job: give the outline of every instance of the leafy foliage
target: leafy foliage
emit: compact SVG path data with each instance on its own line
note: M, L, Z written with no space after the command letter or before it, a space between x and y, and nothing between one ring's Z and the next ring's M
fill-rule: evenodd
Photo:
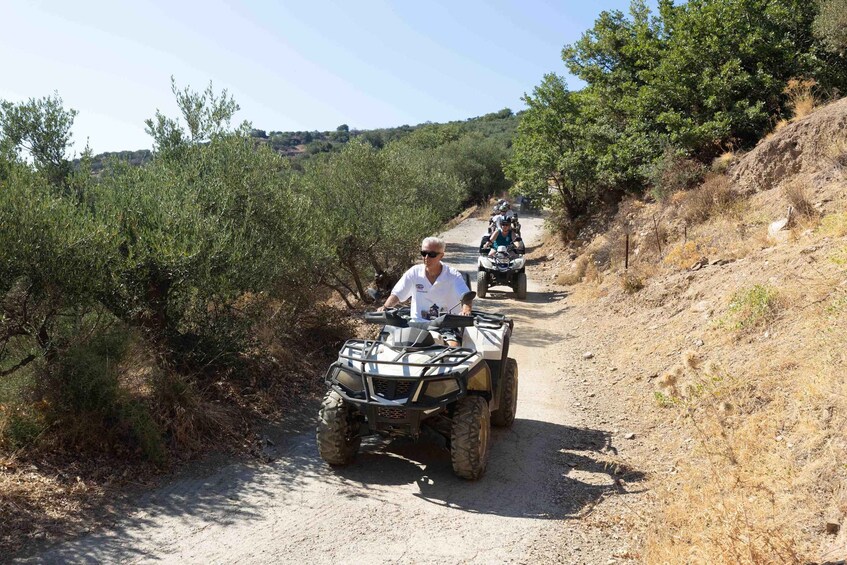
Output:
M842 50L832 49L841 12L824 2L818 15L815 4L793 0L694 0L676 5L670 0L659 0L657 15L653 15L642 0L634 0L628 17L619 11L603 12L581 39L563 49L562 56L567 69L588 84L580 93L571 93L555 75L546 75L531 96L525 98L529 109L523 114L507 171L520 188L544 197L551 186L561 195L551 203L558 215L571 219L621 192L641 192L649 186L660 192L687 185L700 174L685 174L668 185L667 171L682 172L681 165L693 173L725 151L750 147L792 108L787 84L798 76L815 83L819 93L837 94L847 88L847 67ZM831 25L832 33L823 32L825 25ZM812 34L813 24L819 39Z
M455 138L429 146L390 142L381 150L362 140L347 141L350 130L342 124L335 132L342 149L309 159L297 171L288 159L250 133L250 125L230 126L238 106L226 93L216 94L210 85L202 94L171 84L181 115L177 119L158 113L146 123L156 149L137 166L122 158L108 159L94 176L89 151L72 167L65 155L74 111L63 111L57 98L21 107L3 103L0 218L0 379L29 374L29 398L44 397L46 404L21 403L0 424L9 445L28 443L46 426L62 420L65 436L75 444L97 449L129 445L152 460L163 461L164 435L189 446L193 435L222 427L228 417L203 398L197 387L219 386L225 375L243 379L260 325L267 326L267 304L274 304L274 327L292 327L317 298L319 284L339 291L347 302L370 299L364 289L373 274L406 268L413 248L457 211L469 185L480 195L495 187L503 149L493 141L478 158L470 146L489 140L460 130ZM120 385L118 367L129 339L142 341L171 377L150 377L148 401L132 396ZM455 142L451 152L442 147Z
M300 205L312 211L311 215L303 220L304 232L311 234L305 244L314 267L317 280L344 295L347 290L357 299L368 300L365 293L368 277L378 272L393 272L405 268L411 248L421 239L431 233L457 210L462 191L458 180L435 167L427 152L415 151L395 144L379 152L367 143L352 142L339 153L309 164L302 179Z
M813 23L813 30L816 36L830 52L843 55L847 48L847 0L819 0L819 6L820 10Z
M514 154L507 168L508 174L515 182L519 191L541 204L554 200L571 217L575 217L586 211L595 197L596 160L585 154L584 145L593 132L587 132L583 127L579 94L569 92L563 79L550 73L532 94L523 97L529 109L523 114L514 144ZM551 196L550 187L555 189Z
M25 103L16 104L6 101L0 101L0 158L7 162L21 158L24 151L31 158L37 170L41 172L55 185L60 185L70 170L66 154L71 145L70 132L76 112L62 108L62 100L57 94L41 99L31 99Z

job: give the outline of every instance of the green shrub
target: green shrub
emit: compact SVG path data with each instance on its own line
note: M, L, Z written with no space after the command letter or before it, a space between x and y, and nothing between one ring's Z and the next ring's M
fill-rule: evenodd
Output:
M774 321L781 307L781 297L777 289L769 286L757 284L751 288L737 292L733 297L728 308L735 319L734 329L750 329L767 325Z
M32 405L0 405L0 447L5 447L14 450L26 447L34 443L44 430L46 426L42 416Z
M147 459L160 463L164 461L165 449L162 432L144 401L133 396L134 392L124 389L120 383L120 365L128 349L130 334L124 325L116 324L95 333L87 340L70 345L47 370L40 388L45 400L45 417L57 426L57 433L77 448L120 453L137 452Z
M825 46L830 51L843 54L847 49L847 0L819 0L820 10L813 23L813 30L815 35Z
M651 167L648 175L652 196L658 201L663 201L676 192L694 187L701 182L707 170L702 164L687 157L679 151L671 147L667 147L661 157Z

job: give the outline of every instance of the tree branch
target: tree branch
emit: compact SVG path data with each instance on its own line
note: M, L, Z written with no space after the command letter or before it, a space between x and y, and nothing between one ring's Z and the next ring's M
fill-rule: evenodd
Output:
M7 369L0 371L0 377L4 377L11 374L32 362L37 357L33 354L30 354L15 365Z

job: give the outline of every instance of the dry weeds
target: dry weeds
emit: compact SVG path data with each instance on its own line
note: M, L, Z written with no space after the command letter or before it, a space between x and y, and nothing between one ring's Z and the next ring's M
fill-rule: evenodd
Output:
M631 272L624 272L620 277L621 286L626 293L632 294L644 288L646 280L633 271Z
M795 212L806 218L812 218L818 215L817 211L807 196L805 188L800 182L795 181L785 184L782 189L782 195L790 204Z
M687 192L681 200L682 216L686 223L692 225L704 222L710 218L731 213L736 209L735 205L738 199L738 194L732 190L729 179L726 175L713 175L707 177L701 185Z
M841 213L831 214L822 218L820 224L820 233L825 236L836 237L842 237L847 235L847 212L843 212Z
M847 138L834 139L827 151L827 157L830 161L834 169L841 174L842 178L847 178Z
M721 174L726 172L736 160L737 156L734 151L726 151L714 159L711 166L712 172Z
M844 306L831 291L828 300L815 304L812 315L797 308L783 328L787 338L772 344L732 374L706 362L701 371L686 352L682 363L660 379L672 401L663 404L696 438L695 448L678 463L674 476L685 480L668 478L658 496L667 503L656 518L663 527L651 530L644 552L647 563L803 563L819 559L811 539L822 532L827 516L845 516L843 491L847 485L847 469L839 462L847 443L847 384L843 371L845 355L839 336L847 327ZM844 556L836 550L824 559L839 559Z
M788 104L793 112L793 120L799 119L811 114L818 105L818 100L814 92L814 88L817 84L815 80L792 79L788 81L786 88L782 92L788 96Z
M574 262L572 262L568 271L560 273L556 278L555 282L560 285L567 286L574 285L582 281L588 267L589 263L591 263L591 256L584 254L577 258Z
M700 240L693 240L685 242L681 242L672 246L664 258L663 263L668 266L678 269L688 269L703 259L715 254L717 249Z

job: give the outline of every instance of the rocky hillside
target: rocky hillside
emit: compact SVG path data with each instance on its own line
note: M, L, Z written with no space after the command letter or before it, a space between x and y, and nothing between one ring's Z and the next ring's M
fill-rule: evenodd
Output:
M636 557L647 562L759 563L828 562L847 558L847 465L847 382L845 337L847 328L847 99L841 99L779 129L746 155L726 155L720 163L732 162L726 173L712 173L699 188L669 196L666 202L624 201L612 215L597 219L567 246L553 240L532 254L536 271L569 288L568 305L579 310L597 345L590 362L612 369L595 384L588 406L625 402L632 417L633 443L629 462L648 473L650 509L624 520L641 544Z

